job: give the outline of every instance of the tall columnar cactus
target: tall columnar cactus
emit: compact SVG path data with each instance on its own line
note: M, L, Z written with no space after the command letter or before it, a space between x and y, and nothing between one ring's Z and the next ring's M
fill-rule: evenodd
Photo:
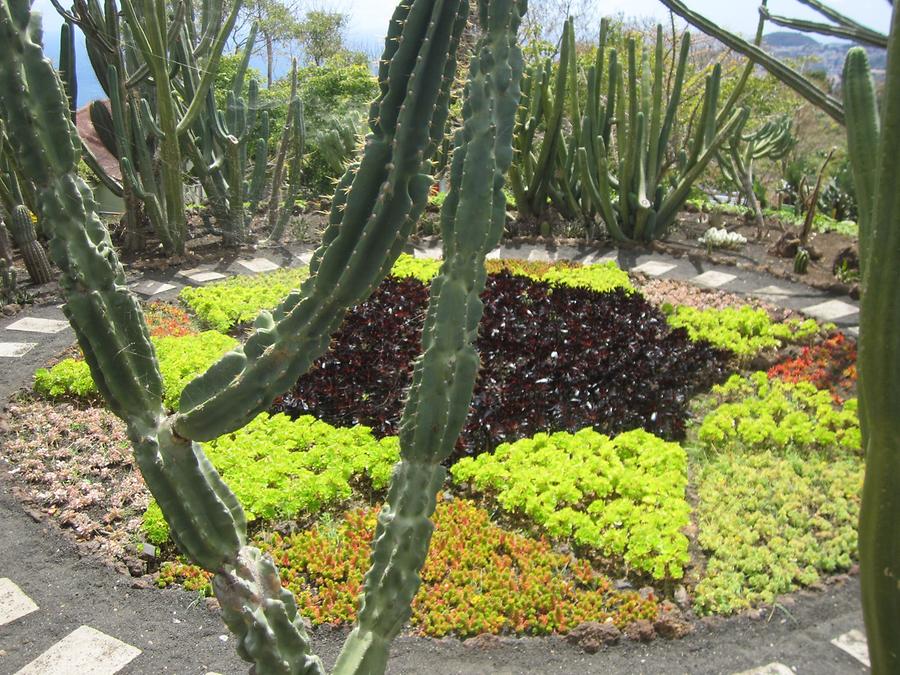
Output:
M17 205L10 215L8 226L14 240L22 255L26 268L33 282L37 284L44 284L50 282L54 276L46 253L38 240L32 215L28 208L23 205Z
M550 58L532 65L524 75L522 85L522 102L517 114L513 144L516 159L510 168L509 178L517 209L522 214L537 216L545 212L550 195L565 118L567 90L577 86L570 81L575 65L574 40L574 24L571 18L565 24L561 45L559 62L553 78L554 66ZM540 138L540 148L536 147Z
M754 190L754 178L753 167L755 161L764 159L777 160L786 156L796 142L791 130L792 124L790 117L786 116L778 120L770 120L753 132L736 134L725 144L717 155L718 165L728 180L740 189L747 203L752 210L757 227L757 235L761 236L765 226L762 210Z
M467 17L468 2L449 0L406 0L394 11L380 71L381 94L371 107L369 136L362 159L341 181L324 244L314 256L310 278L272 313L262 312L248 341L184 390L179 412L167 417L162 406L162 382L140 306L126 287L124 273L86 185L77 177L78 143L58 77L40 50L38 25L30 20L28 0L0 0L0 42L11 46L9 59L0 60L0 111L10 126L16 158L38 187L38 209L51 237L51 253L61 268L66 311L98 387L113 412L125 420L145 482L162 509L176 544L189 559L215 573L214 586L227 624L238 635L238 651L260 673L323 673L321 662L313 655L292 595L282 587L272 558L247 545L244 511L196 443L241 427L291 384L322 353L348 308L366 296L391 268L425 203L430 183L428 161L444 130L458 42ZM503 177L511 157L511 138L522 63L514 38L525 2L512 0L480 0L479 15L484 31L471 69L464 128L454 160L454 187L443 217L446 261L434 284L424 337L424 355L416 367L401 436L402 454L379 525L360 618L335 668L338 673L376 673L383 670L390 641L407 618L431 532L430 516L443 472L440 462L452 448L467 413L478 365L473 342L481 312L479 293L485 281L484 256L498 240L504 216Z

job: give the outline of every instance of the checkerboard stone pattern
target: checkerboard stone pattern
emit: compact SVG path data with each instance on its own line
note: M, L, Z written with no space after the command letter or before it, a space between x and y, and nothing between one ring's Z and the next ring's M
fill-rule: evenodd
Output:
M56 334L68 328L69 326L68 322L64 320L50 319L34 317L25 317L7 326L6 330L48 334Z
M659 261L651 260L633 268L632 271L636 272L640 272L650 276L658 277L669 272L677 267L676 264Z
M150 280L143 280L134 286L133 290L137 293L145 297L153 297L175 289L177 287L172 284Z
M692 279L693 283L702 287L713 289L718 288L727 284L736 279L736 275L710 270L697 276Z
M88 626L81 626L51 647L14 675L114 675L127 665L140 654L141 650Z
M0 344L0 358L20 358L28 353L37 346L37 343L23 342L4 342Z
M840 300L830 300L805 308L802 311L806 314L816 319L827 322L834 321L853 315L859 311L858 307Z
M8 624L30 614L38 609L38 605L30 598L11 580L7 578L0 578L0 626Z
M776 662L775 662L756 668L737 673L734 675L795 675L794 671L786 665Z
M281 266L265 258L255 258L250 260L241 260L237 262L239 266L252 273L261 273L274 271L280 269Z
M215 271L205 270L196 270L189 274L185 274L186 278L196 283L207 283L207 282L225 279L226 275Z
M842 650L867 667L871 667L868 650L867 641L865 636L860 630L852 630L831 641L831 643Z

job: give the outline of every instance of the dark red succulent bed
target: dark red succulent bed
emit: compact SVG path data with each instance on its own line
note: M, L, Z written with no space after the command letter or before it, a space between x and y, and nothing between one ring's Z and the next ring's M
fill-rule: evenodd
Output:
M458 452L475 454L544 431L575 431L588 426L609 434L640 427L668 439L683 438L690 396L727 376L731 353L702 342L692 342L683 329L670 329L663 314L638 294L622 290L600 293L586 289L557 286L504 272L490 275L482 297L485 307L478 343L483 365ZM367 425L379 436L396 434L413 361L420 351L420 336L429 293L426 285L415 279L387 278L368 300L351 310L328 351L275 405L275 410L297 416L308 413L337 426Z

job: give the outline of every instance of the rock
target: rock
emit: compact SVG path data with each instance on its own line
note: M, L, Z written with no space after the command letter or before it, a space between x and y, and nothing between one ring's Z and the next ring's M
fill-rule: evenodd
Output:
M656 636L653 624L649 620L641 619L628 625L624 630L624 634L631 640L641 642L651 642Z
M848 574L851 576L858 576L860 572L860 568L858 564L855 564L851 566L852 567L848 570Z
M146 565L142 560L128 556L125 561L129 574L134 577L142 577L146 572Z
M686 620L678 609L672 609L670 610L661 612L660 616L653 624L653 628L660 637L667 639L680 639L693 632L693 626L690 622Z
M616 590L625 590L634 588L632 585L627 579L623 578L622 579L618 579L614 581L614 586Z
M832 273L841 279L840 273L852 271L859 272L860 266L858 247L855 245L842 249L836 256L833 262L832 269Z
M141 559L149 562L155 559L157 551L155 546L146 542L141 544L139 551Z
M677 605L683 608L688 608L690 605L690 599L688 594L684 586L678 585L675 590L674 594L674 598Z
M220 605L217 599L213 597L205 597L205 603L208 609L213 611L217 611L220 609Z
M462 642L463 646L470 649L494 649L500 647L505 642L503 638L497 635L486 633L481 634L467 639Z
M618 643L622 633L610 622L603 623L597 622L582 622L566 635L565 640L570 644L577 646L587 653L592 654L596 652L605 645Z
M152 588L153 584L149 581L147 577L143 577L139 578L134 578L131 584L131 588L136 589L144 590Z
M640 596L643 600L647 600L656 597L655 591L652 587L646 586L641 588L638 592Z
M747 617L750 621L756 621L761 620L766 617L767 614L765 609L759 608L755 608L746 610L742 615Z

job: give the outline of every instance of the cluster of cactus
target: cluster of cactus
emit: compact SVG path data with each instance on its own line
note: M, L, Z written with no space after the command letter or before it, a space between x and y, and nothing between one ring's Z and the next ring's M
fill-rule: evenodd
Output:
M359 136L356 123L352 116L342 120L338 119L331 120L326 128L319 130L316 134L315 143L317 152L333 174L339 175L343 173L359 147Z
M759 237L765 227L762 209L754 189L753 163L761 159L778 160L786 156L797 142L792 132L792 122L788 115L776 120L769 120L753 132L735 134L721 149L717 156L718 165L728 180L739 188L753 213Z
M240 0L229 7L226 16L224 0L203 0L199 13L189 0L168 11L164 0L121 0L121 13L115 0L76 0L70 12L56 5L67 21L78 25L85 34L88 54L111 104L108 109L102 102L91 105L91 118L100 137L119 162L123 180L116 193L125 198L129 231L140 228L134 203L139 200L143 213L164 246L171 253L183 253L187 234L183 180L188 169L204 190L218 231L229 246L245 241L250 222L261 201L269 196L274 228L283 215L278 198L283 178L288 178L288 191L295 196L301 172L292 167L302 160L305 129L292 99L279 167L284 167L284 152L291 151L290 172L268 172L269 138L267 111L260 111L258 83L251 79L245 93L246 73L257 30L253 27L245 45L244 58L232 81L224 110L219 109L212 87L219 59L241 8ZM100 168L88 163L106 185L110 179ZM137 243L142 238L135 232L130 240Z
M888 36L863 27L819 0L800 0L832 21L826 32L832 36L839 27L853 40L887 46L887 64L882 95L878 97L865 50L855 46L847 55L843 75L843 102L835 100L788 66L686 7L680 0L661 0L668 8L692 24L764 67L780 80L846 126L850 161L859 204L861 301L858 370L859 412L866 466L860 517L859 540L862 598L872 672L878 675L900 672L900 654L896 639L900 629L900 549L897 545L897 523L900 518L900 392L900 341L896 340L900 318L900 157L896 154L900 141L900 4L894 3ZM825 34L822 26L794 21L789 25Z
M242 508L197 443L241 428L287 388L323 353L348 309L366 297L388 273L424 209L431 184L429 160L444 132L457 49L470 7L466 0L402 0L391 19L379 72L380 94L369 112L370 131L362 158L340 180L322 246L313 257L310 277L272 312L261 312L247 341L184 389L177 414L166 415L162 403L162 381L139 303L127 288L125 276L87 185L77 175L79 144L61 82L37 42L39 18L30 16L28 0L0 0L0 43L10 46L8 57L0 61L0 113L8 123L16 159L38 188L38 209L51 239L51 254L61 269L66 312L98 387L111 410L125 421L145 482L161 508L176 544L187 558L215 574L214 587L227 625L238 636L238 652L260 673L324 673L321 661L313 655L293 595L282 587L272 558L247 545L246 519ZM468 411L479 363L474 341L481 315L486 253L498 243L505 217L504 178L512 157L511 140L523 64L516 38L525 0L478 0L477 9L482 30L470 66L462 130L457 134L450 191L441 216L445 262L433 282L423 338L423 354L416 366L400 433L401 455L378 523L358 621L334 667L337 673L377 673L385 670L390 644L408 617L433 527L430 520L445 473L441 463L454 446Z
M810 261L810 254L808 249L799 246L794 257L793 268L794 274L803 275L807 273Z
M709 253L714 249L738 250L747 243L747 239L741 234L734 232L729 232L723 228L710 227L702 237L698 238L698 242L706 247Z
M574 29L571 19L565 27L555 79L550 60L532 67L523 82L523 104L519 112L515 134L516 160L509 177L520 213L538 216L550 201L567 217L581 217L594 235L593 223L599 216L611 236L618 241L651 241L665 236L687 198L691 188L724 143L742 130L748 115L747 110L735 110L731 100L720 110L721 67L716 66L707 78L702 107L691 138L676 157L670 156L670 142L675 131L690 49L690 35L683 35L670 90L666 96L665 49L662 26L658 26L653 56L632 37L627 40L626 65L621 64L616 49L607 49L608 21L602 21L595 61L586 75L587 97L583 109L578 95ZM535 152L539 129L543 129L539 152Z

